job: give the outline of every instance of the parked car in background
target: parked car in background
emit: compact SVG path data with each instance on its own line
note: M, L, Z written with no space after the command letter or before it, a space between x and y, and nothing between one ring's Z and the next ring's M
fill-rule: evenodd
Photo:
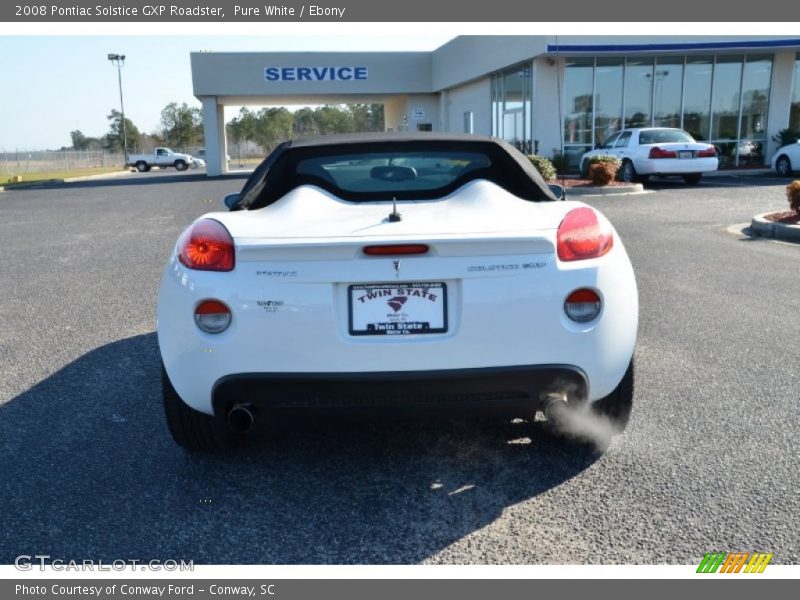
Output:
M162 168L169 167L174 167L176 170L183 171L191 167L205 166L205 162L201 159L195 159L192 155L175 152L169 148L163 147L159 147L149 154L134 154L130 155L126 166L134 166L140 172L146 172L155 166Z
M581 173L585 175L588 169L588 159L593 156L602 155L613 155L620 159L621 163L618 176L621 181L645 180L651 176L681 176L687 183L695 184L700 181L704 173L716 171L719 165L716 149L711 144L695 141L693 137L685 131L673 128L634 128L623 130L612 135L595 149L582 155L581 162Z
M573 406L589 408L623 429L632 408L638 301L633 268L617 231L599 211L579 201L559 201L527 158L508 143L487 137L458 134L429 133L328 136L282 143L254 171L240 192L225 197L226 210L209 213L195 220L180 236L168 260L159 290L157 328L162 364L164 410L175 442L190 449L219 449L237 440L256 424L283 410L370 408L389 410L441 408L457 416L475 408L497 415L534 417L537 409L556 420Z
M794 143L781 147L773 156L771 160L771 167L779 176L791 176L793 171L800 170L800 139Z

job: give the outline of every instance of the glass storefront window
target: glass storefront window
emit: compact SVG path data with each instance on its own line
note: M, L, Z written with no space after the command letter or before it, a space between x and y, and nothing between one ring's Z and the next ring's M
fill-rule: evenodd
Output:
M714 144L718 150L721 166L763 164L772 71L772 55L721 55L618 58L614 57L578 58L567 59L564 75L564 152L571 166L577 166L581 153L603 144L618 129L650 126L683 128L696 139ZM800 130L800 53L796 59L790 126ZM508 128L519 127L512 119L506 124Z
M651 126L651 116L653 81L653 57L648 58L632 59L627 60L625 70L625 126L630 128Z
M664 57L657 59L654 75L653 104L653 125L657 127L668 127L681 128L681 110L683 87L683 57Z
M524 64L496 74L492 77L492 134L509 142L526 154L532 153L531 127L531 105L532 87L531 68L529 64Z
M622 93L623 71L623 60L615 58L598 58L595 70L594 97L594 145L603 144L607 138L622 128Z
M715 140L733 140L737 139L740 98L740 89L742 70L742 56L718 56L716 62L714 72L712 95L712 121L711 138Z
M685 71L683 117L683 123L682 128L692 135L696 140L709 140L711 84L712 80L713 61L712 57L689 57L686 62Z
M575 59L567 62L565 71L564 84L565 91L564 96L564 144L592 144L593 81L594 59Z
M798 54L794 65L793 82L793 92L791 102L789 128L800 132L800 54Z
M747 56L745 62L742 79L742 93L741 120L737 152L739 165L763 164L764 158L764 144L766 140L766 128L772 72L772 60L770 56Z
M492 121L492 135L499 137L500 135L500 118L502 103L502 79L496 76L493 76L491 82L492 101L491 105Z

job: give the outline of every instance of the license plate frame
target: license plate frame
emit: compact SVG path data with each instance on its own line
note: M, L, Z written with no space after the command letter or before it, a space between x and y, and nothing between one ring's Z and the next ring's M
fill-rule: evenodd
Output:
M448 293L447 284L442 281L417 282L350 284L347 289L348 313L348 332L351 336L364 337L376 337L443 334L449 331L448 316ZM363 301L370 303L370 309L361 309L377 315L386 306L385 320L369 323L369 316L356 315L356 301L360 299L355 292L365 295L372 293L376 296ZM437 305L432 319L425 311L426 305L421 302L432 302ZM423 314L421 319L408 318L407 309L414 305L418 314ZM356 327L364 322L365 327ZM372 304L377 301L383 304Z

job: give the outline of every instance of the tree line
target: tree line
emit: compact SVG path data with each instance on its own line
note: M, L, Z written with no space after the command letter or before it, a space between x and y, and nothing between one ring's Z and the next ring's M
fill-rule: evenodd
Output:
M237 115L225 126L229 142L233 144L256 144L265 153L281 143L294 137L384 130L384 110L382 104L353 104L349 105L327 105L314 108L305 107L293 112L283 107L252 110L243 106ZM164 145L178 148L188 148L204 145L202 109L172 102L162 109L159 130L149 134L143 133L128 117L124 119L129 153ZM113 108L107 116L109 128L105 135L98 137L89 137L79 130L70 131L72 150L106 150L116 152L123 152L123 119L119 111Z
M142 133L139 129L127 116L124 120L128 151L133 152L145 148L150 148L160 145L176 146L180 148L201 145L203 139L202 112L200 108L190 106L185 103L179 104L173 101L162 109L159 131L150 134ZM101 137L92 137L84 135L79 129L70 132L72 148L76 150L106 150L114 152L122 152L124 148L123 121L121 113L113 108L108 115L109 131Z
M378 131L384 131L384 108L382 104L352 104L350 105L326 105L315 108L305 107L292 112L284 107L263 108L255 112L243 106L237 116L226 125L228 139L232 144L255 143L266 153L277 145L292 138L316 135Z

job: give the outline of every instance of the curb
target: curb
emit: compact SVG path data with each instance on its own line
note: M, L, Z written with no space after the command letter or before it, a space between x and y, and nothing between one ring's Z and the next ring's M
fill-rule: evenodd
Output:
M49 179L45 180L40 180L32 182L21 182L17 184L6 185L6 188L0 187L0 190L18 190L41 189L50 186L64 183L65 179Z
M768 221L764 216L772 213L764 213L753 216L750 229L759 236L767 237L795 242L800 242L800 225L790 225Z
M628 195L645 193L644 187L640 182L634 184L619 186L601 186L571 187L566 187L566 196L568 200L572 196L595 196L618 195Z
M89 175L63 179L62 181L67 183L84 181L115 178L136 173L132 169L127 169L108 173L93 175Z
M0 191L11 190L41 189L55 185L60 185L66 183L85 181L91 180L110 179L128 175L133 172L129 170L122 170L108 173L68 178L45 179L29 182L23 182L2 186L0 186Z

